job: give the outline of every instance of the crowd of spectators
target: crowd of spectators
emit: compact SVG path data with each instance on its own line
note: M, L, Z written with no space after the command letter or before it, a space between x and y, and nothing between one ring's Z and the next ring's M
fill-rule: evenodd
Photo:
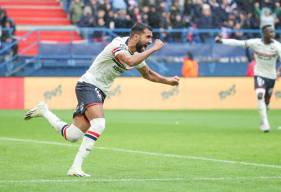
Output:
M1 53L0 56L0 61L7 60L17 54L18 47L16 43L15 32L16 34L16 26L13 20L9 17L8 16L6 10L0 7L0 48L1 50L5 50L5 52ZM11 44L13 45L11 48ZM4 48L8 47L7 48L7 49Z
M239 39L250 38L241 32L232 30L247 29L257 29L266 24L271 24L277 28L281 28L281 9L279 0L61 0L65 10L69 13L72 23L80 27L103 27L112 29L121 28L130 28L136 22L143 22L149 24L151 27L161 29L178 29L185 28L194 31L183 36L182 33L172 33L162 32L161 37L165 40L181 41L183 37L186 41L208 41L210 35L208 33L204 34L196 35L196 29L220 29L224 38L235 38ZM102 33L94 34L97 39L102 38ZM160 35L159 33L155 35Z

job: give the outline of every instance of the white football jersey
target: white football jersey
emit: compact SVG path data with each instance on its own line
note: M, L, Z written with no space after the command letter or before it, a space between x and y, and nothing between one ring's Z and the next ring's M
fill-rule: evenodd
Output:
M117 37L103 49L103 51L97 56L88 70L87 70L85 74L83 74L79 80L79 82L84 82L89 83L94 85L100 89L107 95L112 84L115 78L119 76L124 72L127 70L134 68L129 66L125 63L121 63L116 57L118 54L122 53L130 55L133 55L129 50L127 43L129 37ZM146 65L145 61L135 66L137 68L141 68Z
M254 74L258 76L260 76L271 79L276 79L276 65L278 57L281 57L281 44L277 41L273 40L273 42L269 44L264 44L264 42L260 39L250 39L245 41L245 45L253 50L256 62L256 65L254 69Z

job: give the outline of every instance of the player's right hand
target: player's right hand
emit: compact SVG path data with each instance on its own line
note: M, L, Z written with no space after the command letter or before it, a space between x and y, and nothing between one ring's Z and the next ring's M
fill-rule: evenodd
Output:
M219 35L215 37L215 42L218 43L222 43L222 37Z
M178 86L179 84L180 78L177 76L173 76L175 77L168 78L169 83L168 84L172 86Z
M160 50L164 45L164 44L160 39L156 39L154 43L153 47L155 50L156 51Z

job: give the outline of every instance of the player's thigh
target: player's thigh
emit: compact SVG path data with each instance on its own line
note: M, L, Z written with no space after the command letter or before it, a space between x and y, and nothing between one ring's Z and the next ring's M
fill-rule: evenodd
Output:
M104 117L103 106L104 101L106 96L105 95L100 89L95 86L94 85L83 82L78 82L76 88L76 95L78 102L78 103L74 116L78 115L76 114L84 115L84 117L86 117L89 122L94 119L97 118L102 118Z
M85 132L89 129L90 125L89 121L87 119L84 115L77 115L73 117L73 124L77 127L83 132Z
M270 97L271 97L275 84L275 79L267 79L266 84L266 94Z
M104 118L104 115L103 104L95 104L97 105L93 105L88 107L87 108L85 112L85 115L89 121L90 121L96 118Z

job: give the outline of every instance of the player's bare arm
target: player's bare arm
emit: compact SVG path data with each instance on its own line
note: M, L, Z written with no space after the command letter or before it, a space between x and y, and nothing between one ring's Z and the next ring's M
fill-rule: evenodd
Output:
M215 42L219 44L223 44L231 46L236 46L245 47L246 45L245 41L244 40L228 39L224 39L219 35L215 37Z
M152 70L147 66L145 66L137 70L141 73L142 77L150 81L155 82L156 82L173 86L175 86L179 85L179 77L176 76L172 77L164 77Z
M121 53L116 56L118 60L130 66L134 66L139 64L149 57L151 54L161 49L164 45L164 44L161 40L157 39L156 38L154 45L150 48L146 50L143 52L132 55L128 55L124 54Z

